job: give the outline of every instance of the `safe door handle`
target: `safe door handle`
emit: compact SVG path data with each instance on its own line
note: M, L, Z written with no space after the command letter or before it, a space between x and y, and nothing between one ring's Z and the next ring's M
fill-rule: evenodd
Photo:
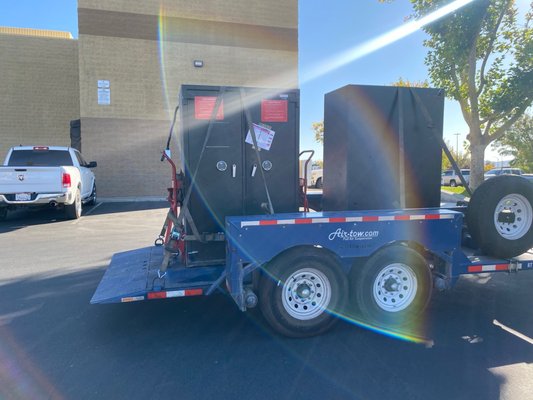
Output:
M235 178L236 178L236 172L237 168L236 164L233 164L232 167L232 177Z
M252 177L254 177L256 173L257 169L257 164L254 164L252 169L251 176Z

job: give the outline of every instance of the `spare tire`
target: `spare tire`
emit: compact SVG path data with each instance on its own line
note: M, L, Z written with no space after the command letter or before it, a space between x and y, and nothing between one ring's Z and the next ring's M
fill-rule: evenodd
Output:
M521 254L533 247L533 184L526 179L518 176L506 175L490 179L481 184L473 194L467 210L467 225L473 240L485 254L500 258L511 258Z

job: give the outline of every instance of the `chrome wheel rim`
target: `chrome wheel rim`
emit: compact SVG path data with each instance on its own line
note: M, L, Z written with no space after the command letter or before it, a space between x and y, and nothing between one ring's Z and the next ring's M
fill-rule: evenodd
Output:
M416 295L418 285L416 275L411 267L402 263L393 263L381 269L378 274L374 282L373 289L373 293L374 299L379 308L388 312L397 312L403 310L412 304Z
M283 286L282 302L285 310L290 316L299 320L309 320L317 317L323 313L327 308L331 299L331 285L329 280L323 272L313 268L304 268L296 271L287 278Z
M531 228L533 221L533 210L529 201L523 196L519 194L509 194L502 199L497 205L494 214L494 224L499 235L508 240L516 240L526 235ZM502 215L508 215L508 218L504 219L501 218Z

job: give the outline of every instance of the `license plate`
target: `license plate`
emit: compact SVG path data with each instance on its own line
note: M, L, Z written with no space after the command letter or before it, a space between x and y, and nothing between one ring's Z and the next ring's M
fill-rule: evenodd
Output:
M15 195L15 200L18 201L27 201L31 200L31 193L18 193L16 194Z

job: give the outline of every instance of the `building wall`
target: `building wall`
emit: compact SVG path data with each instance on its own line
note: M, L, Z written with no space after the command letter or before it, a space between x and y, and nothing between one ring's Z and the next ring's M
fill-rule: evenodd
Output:
M0 160L4 158L9 148L16 145L70 145L70 120L79 118L78 44L69 34L26 29L0 28Z
M141 1L119 0L79 0L79 52L80 108L83 151L86 157L98 160L97 177L100 195L106 197L137 196L163 196L169 183L170 175L168 166L160 161L160 153L165 144L171 119L181 84L202 84L293 88L297 86L298 41L297 20L297 0L211 0L195 1L175 0L169 1L151 0ZM97 84L99 80L109 80L111 101L109 105L99 105ZM193 60L203 60L204 68L194 68Z

